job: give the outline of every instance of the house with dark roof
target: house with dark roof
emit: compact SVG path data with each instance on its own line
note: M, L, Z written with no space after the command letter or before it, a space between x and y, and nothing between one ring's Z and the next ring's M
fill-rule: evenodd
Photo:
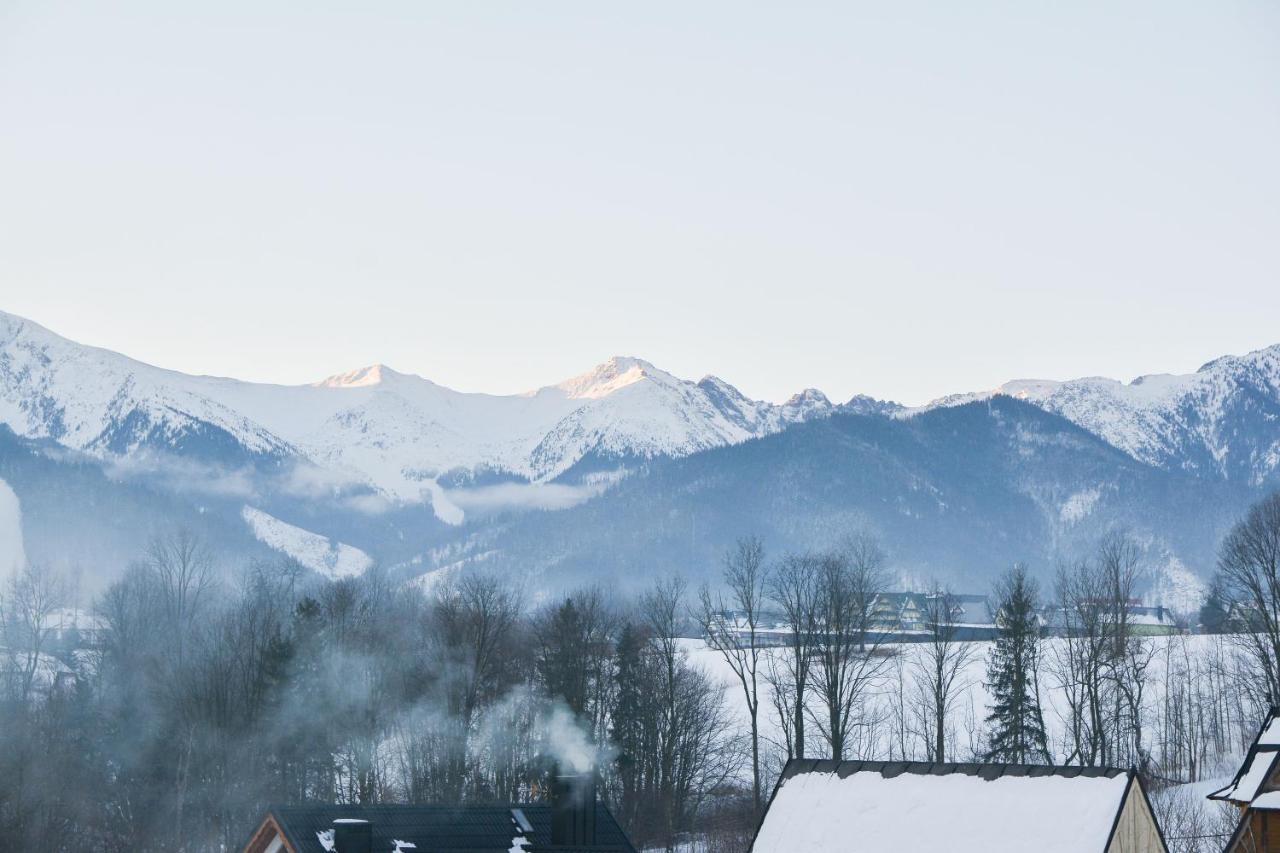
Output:
M583 781L583 777L567 777L555 783L551 803L503 805L375 805L367 806L316 804L271 807L243 849L243 853L636 853L635 849L606 806L595 799L593 781Z
M1125 606L1124 620L1129 636L1170 636L1182 632L1172 611L1163 606L1148 606L1131 600ZM1042 609L1040 616L1045 635L1054 636L1077 635L1080 631L1078 616L1073 611L1058 605L1051 605ZM1110 606L1102 601L1094 605L1101 608Z
M1280 709L1273 708L1268 714L1231 783L1210 795L1208 799L1229 802L1240 808L1241 817L1223 853L1265 853L1269 851L1280 851Z
M991 640L998 635L995 613L987 596L979 594L941 593L888 592L875 595L870 608L870 630L883 642L903 642L926 641L933 636L932 621L935 617L941 622L940 607L947 607L948 631L953 639L961 641Z
M1032 765L849 761L794 759L786 765L758 827L751 853L842 853L891 850L897 853L1026 853L1169 853L1144 787L1133 770Z

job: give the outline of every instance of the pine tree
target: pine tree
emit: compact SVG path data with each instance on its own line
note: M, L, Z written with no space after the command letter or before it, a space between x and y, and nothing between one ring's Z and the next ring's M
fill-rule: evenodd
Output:
M990 654L987 668L988 688L995 701L986 722L993 728L986 760L1020 763L1051 762L1038 693L1037 676L1040 648L1040 634L1037 616L1037 593L1034 581L1028 578L1025 567L1016 564L1003 578L997 588L998 608L996 620L999 634Z
M620 819L629 827L636 825L639 795L642 785L644 749L645 745L641 690L643 661L642 657L645 640L643 632L628 621L623 627L617 641L615 671L616 688L611 716L612 724L611 736L616 752L616 764L620 788L617 805Z

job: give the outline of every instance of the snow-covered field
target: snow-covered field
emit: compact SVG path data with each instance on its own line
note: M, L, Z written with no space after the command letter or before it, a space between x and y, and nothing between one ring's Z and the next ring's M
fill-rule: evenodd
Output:
M869 690L866 717L878 718L875 737L865 733L856 738L850 758L873 760L927 760L926 739L929 735L907 720L905 732L895 717L895 706L912 705L913 678L924 644L905 644L885 647L895 653ZM949 717L948 760L967 761L982 750L985 739L984 721L992 700L985 684L987 659L992 642L969 643L970 656L958 679ZM1151 721L1158 719L1167 689L1166 676L1176 677L1177 666L1189 656L1194 659L1210 655L1225 639L1211 636L1152 637L1154 653L1148 672L1144 697L1144 746L1154 753L1157 733ZM749 718L741 688L724 657L700 640L682 640L691 661L726 685L726 695L737 724L744 733L749 728ZM1040 674L1042 705L1051 753L1060 761L1067 755L1069 713L1063 692L1049 672ZM784 742L777 716L771 708L771 691L762 676L760 721L763 737L779 753ZM1222 756L1217 766L1206 767L1201 775L1230 776L1242 755L1242 750ZM1051 659L1062 640L1049 639L1041 647L1046 660ZM810 727L815 747L821 736ZM779 650L768 650L776 655L786 653Z
M926 735L919 720L905 719L898 709L911 704L913 670L925 647L909 644L890 648L898 653L870 689L865 716L876 718L874 733L859 729L848 757L870 760L927 760ZM1231 648L1227 638L1208 636L1152 638L1154 653L1148 673L1144 702L1144 747L1159 758L1155 743L1166 697L1174 694L1173 685L1188 662L1201 664ZM1173 830L1221 831L1220 807L1204 797L1227 784L1241 762L1248 741L1256 732L1257 720L1251 720L1234 732L1235 740L1223 754L1210 757L1194 781L1175 784L1156 798L1167 798L1182 824ZM984 721L991 699L985 684L987 658L992 643L970 643L971 655L959 678L948 727L948 761L975 760L985 741ZM691 661L724 684L733 722L744 737L749 730L749 718L742 690L724 657L700 640L682 640ZM1052 674L1041 674L1041 698L1050 749L1058 762L1067 754L1068 711L1062 690L1055 684ZM762 678L760 721L766 779L771 783L780 770L784 751L782 734L767 682ZM822 756L821 734L809 725L809 755ZM1187 843L1174 846L1180 850L1211 850L1217 837ZM1042 647L1046 659L1051 659L1063 641L1050 639ZM749 781L750 768L745 763L741 769L743 783Z

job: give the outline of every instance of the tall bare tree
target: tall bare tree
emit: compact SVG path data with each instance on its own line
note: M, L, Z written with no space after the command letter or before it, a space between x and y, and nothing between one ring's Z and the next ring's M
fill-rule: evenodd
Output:
M180 528L169 534L153 538L148 546L144 566L155 576L163 616L173 634L172 649L179 667L183 663L192 626L208 601L215 582L212 551L189 529Z
M816 690L824 712L812 716L827 739L832 759L841 759L845 757L861 703L875 679L887 665L887 657L879 653L880 635L872 631L871 618L873 601L884 588L884 555L874 539L861 535L851 539L841 548L818 558L814 598L815 612L813 639Z
M740 686L748 710L753 786L753 808L758 815L762 804L759 714L760 702L760 681L765 675L762 671L762 657L765 653L760 632L767 580L763 543L757 537L747 537L738 540L724 557L722 581L728 596L713 593L709 585L704 584L700 591L700 623L708 644L724 657Z
M1146 767L1146 755L1143 743L1143 705L1149 670L1156 649L1150 639L1135 631L1130 611L1137 598L1137 591L1143 579L1140 547L1125 530L1112 530L1103 536L1097 546L1095 560L1106 591L1106 628L1110 635L1110 646L1106 655L1106 668L1114 689L1111 712L1115 743L1112 747L1113 759Z
M1218 570L1229 605L1229 615L1237 630L1235 637L1252 659L1266 690L1267 701L1272 705L1280 705L1280 492L1275 492L1252 506L1244 518L1233 527L1221 544L1218 561Z
M917 688L926 704L933 731L929 752L930 760L941 762L947 761L946 740L948 714L957 692L967 686L964 669L973 658L975 646L958 637L957 627L959 602L950 592L934 583L932 590L925 596L924 615L926 638L920 645L915 658L915 677Z
M5 658L5 676L13 682L11 689L18 701L25 703L30 700L41 664L48 650L55 612L66 604L66 585L56 573L41 566L28 564L10 578L6 595L0 596L0 652Z
M1068 711L1068 737L1071 747L1066 763L1079 763L1089 766L1108 763L1107 700L1107 684L1106 671L1109 652L1113 645L1112 633L1108 625L1107 588L1105 580L1090 560L1080 560L1072 564L1058 567L1055 584L1056 609L1055 620L1063 638L1054 648L1051 670L1058 684Z
M807 701L813 666L817 628L818 558L812 555L787 554L770 574L769 597L779 609L787 627L787 643L785 652L770 657L768 675L779 720L784 730L788 758L806 756L806 733Z

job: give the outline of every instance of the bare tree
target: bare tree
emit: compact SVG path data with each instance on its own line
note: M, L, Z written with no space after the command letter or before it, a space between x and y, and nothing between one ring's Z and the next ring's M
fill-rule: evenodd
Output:
M721 653L737 679L747 707L749 719L753 784L753 808L758 815L762 804L759 716L762 643L759 632L767 580L763 543L757 537L747 537L739 540L724 557L723 582L730 596L727 602L723 595L713 595L709 586L704 584L700 591L700 622L709 647Z
M787 554L771 574L769 586L771 600L779 607L788 630L786 652L772 657L768 672L778 716L785 732L787 757L806 757L806 734L807 698L813 666L817 625L818 558L811 555Z
M0 649L8 659L6 668L8 677L15 682L12 689L18 701L25 703L30 701L40 667L48 649L54 613L66 603L66 586L58 575L42 567L28 564L10 579L7 596L0 598Z
M1136 591L1142 579L1140 548L1124 530L1113 530L1102 537L1096 551L1097 566L1106 590L1107 610L1105 625L1110 635L1110 646L1106 655L1107 672L1114 686L1112 731L1116 732L1116 742L1112 749L1114 759L1146 766L1146 755L1143 743L1143 706L1148 671L1156 650L1150 639L1135 632L1130 617L1130 606L1137 600ZM1121 732L1127 732L1129 736L1122 741ZM1117 754L1123 749L1127 755Z
M188 529L181 527L170 534L153 538L149 544L144 564L157 580L162 613L172 634L172 650L179 666L183 663L191 629L209 598L215 582L212 553L203 542Z
M883 553L872 538L860 536L849 541L842 549L824 555L818 559L814 600L816 614L813 639L816 688L824 713L813 718L828 740L832 759L844 759L856 722L856 715L869 687L887 664L887 657L879 653L880 636L870 631L873 600L884 589Z
M924 613L927 638L920 646L914 662L917 688L926 703L933 730L929 753L931 761L946 762L946 737L948 713L957 691L968 686L964 680L966 667L973 658L975 647L957 636L957 619L959 603L952 594L936 584L925 597Z
M1063 634L1060 643L1055 645L1050 669L1059 684L1068 713L1067 732L1070 748L1066 763L1081 763L1089 766L1107 763L1106 700L1106 662L1112 640L1107 621L1105 581L1088 560L1058 567L1055 586L1058 629Z
M478 722L478 714L483 704L497 696L504 686L503 670L512 657L509 653L519 614L518 599L513 590L496 577L471 572L440 592L433 623L438 632L435 647L445 690L444 701L450 717L456 725L454 741L448 746L451 757L445 766L447 780L442 793L451 801L461 801L468 774L468 742Z
M1280 492L1275 492L1252 506L1244 518L1232 528L1221 544L1218 562L1219 575L1228 602L1229 617L1237 630L1235 637L1251 657L1266 691L1267 703L1280 706Z
M682 579L676 577L660 580L640 598L639 612L649 640L639 675L647 682L639 726L649 731L650 746L640 751L652 780L648 785L655 823L659 830L654 840L673 851L678 831L691 826L694 815L709 792L724 782L736 769L733 752L729 745L723 693L704 672L691 666L677 638L686 586Z

